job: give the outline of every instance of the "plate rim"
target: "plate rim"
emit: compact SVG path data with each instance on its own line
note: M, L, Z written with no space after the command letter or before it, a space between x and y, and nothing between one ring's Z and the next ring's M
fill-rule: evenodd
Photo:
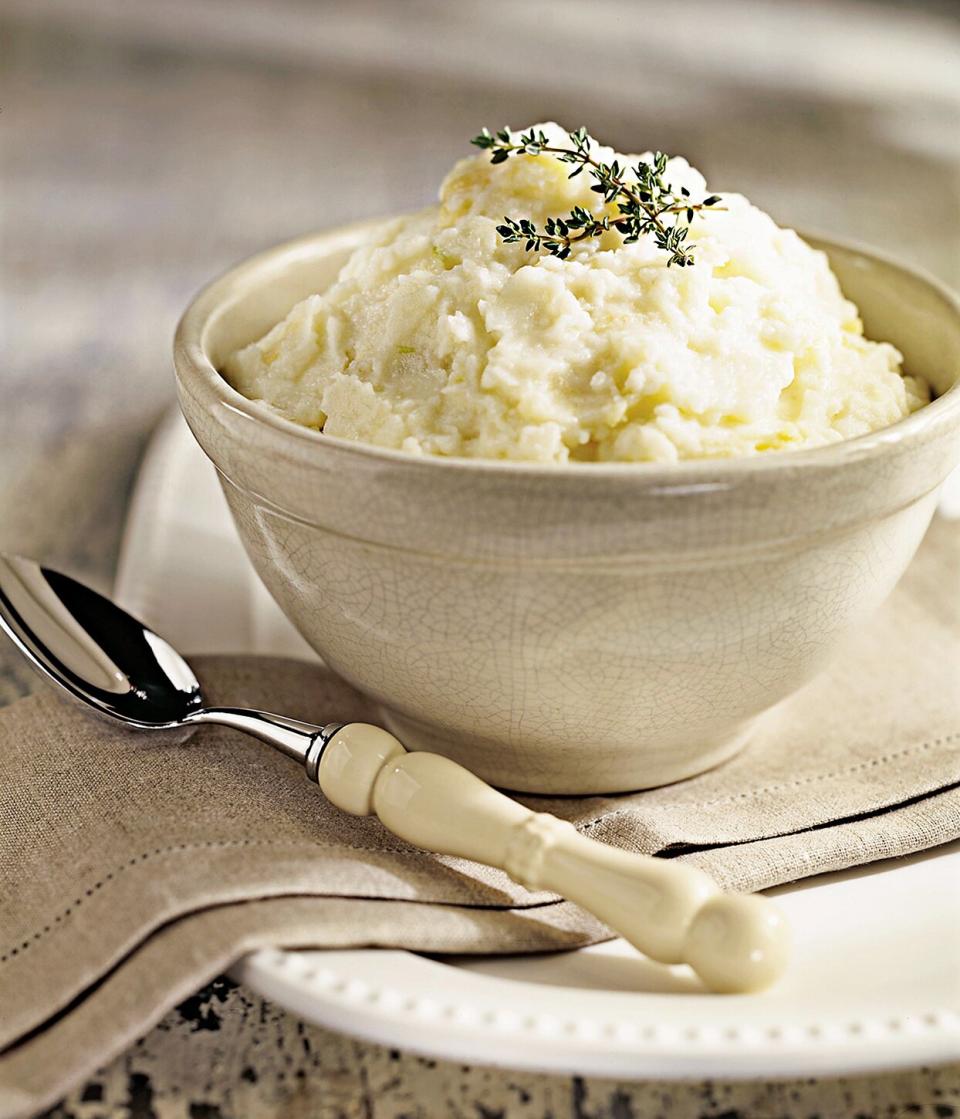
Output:
M882 1021L791 1025L709 1027L638 1025L621 1016L602 1022L575 1018L551 1023L552 1015L474 1008L460 999L445 1002L433 990L423 995L426 969L435 970L438 985L449 987L450 965L401 949L305 950L261 949L239 961L230 974L265 997L318 1024L371 1042L445 1060L517 1070L633 1080L693 1081L707 1079L740 1080L821 1075L844 1076L960 1061L960 1012L947 1008ZM370 981L366 958L371 951L388 953L398 961L389 985ZM471 978L508 997L512 987L518 995L537 985L505 978L471 974ZM601 992L628 1001L630 993Z

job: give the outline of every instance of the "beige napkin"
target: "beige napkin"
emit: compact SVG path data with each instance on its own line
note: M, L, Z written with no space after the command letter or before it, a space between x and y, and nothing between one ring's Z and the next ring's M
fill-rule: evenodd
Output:
M208 727L192 736L128 734L91 720L46 690L0 711L0 1115L27 1114L45 1105L148 1029L168 1008L255 946L390 946L437 952L527 952L589 944L609 935L601 925L569 903L523 890L501 873L462 860L430 856L390 836L374 820L349 817L330 807L294 764L252 739ZM719 769L671 787L625 797L523 798L615 845L691 861L733 888L753 889L934 846L960 837L960 525L936 521L911 569L887 606L812 684L765 718L747 751ZM377 719L370 703L324 669L296 662L253 658L201 658L194 664L212 701L268 708L314 721Z

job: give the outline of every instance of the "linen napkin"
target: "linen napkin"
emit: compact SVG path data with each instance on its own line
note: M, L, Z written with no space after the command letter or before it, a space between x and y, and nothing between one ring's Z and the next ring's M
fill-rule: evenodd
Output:
M293 764L257 741L223 728L204 728L193 734L130 733L96 722L45 689L0 711L0 1115L29 1114L48 1104L147 1030L166 1010L255 946L387 946L442 953L517 953L576 947L609 937L603 925L568 902L522 889L500 872L462 860L423 853L390 835L374 819L350 817L331 807ZM936 520L910 570L882 612L844 647L817 679L762 719L748 749L716 770L669 787L620 797L520 798L538 809L560 814L602 842L695 863L728 887L750 890L927 848L960 836L960 524ZM327 670L295 661L248 657L206 657L193 662L211 702L266 708L313 721L378 720L375 706Z

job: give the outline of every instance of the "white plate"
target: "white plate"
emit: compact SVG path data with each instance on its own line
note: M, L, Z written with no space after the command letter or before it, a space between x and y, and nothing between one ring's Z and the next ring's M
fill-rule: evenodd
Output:
M769 1077L841 1074L960 1059L960 843L914 858L820 878L775 891L791 922L796 938L795 958L786 978L764 995L719 997L702 994L684 968L666 969L645 962L622 941L548 956L438 960L400 951L260 951L244 959L234 973L252 988L310 1020L385 1044L451 1059L525 1069L629 1078ZM239 544L212 469L177 416L159 429L144 464L128 521L116 586L119 599L186 652L251 651L313 657L257 580Z

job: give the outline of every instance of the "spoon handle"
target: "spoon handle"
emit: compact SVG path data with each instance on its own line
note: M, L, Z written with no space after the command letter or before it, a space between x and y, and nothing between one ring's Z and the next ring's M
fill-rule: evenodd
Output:
M775 904L758 895L724 894L707 874L680 863L622 851L581 836L570 823L529 809L497 791L453 761L436 754L406 751L396 738L380 727L354 722L340 728L326 741L315 779L328 800L341 809L357 815L376 815L388 830L411 843L434 852L458 856L501 868L522 886L556 892L587 909L650 958L666 964L688 963L712 991L741 992L765 988L779 976L787 964L789 933L784 919Z

